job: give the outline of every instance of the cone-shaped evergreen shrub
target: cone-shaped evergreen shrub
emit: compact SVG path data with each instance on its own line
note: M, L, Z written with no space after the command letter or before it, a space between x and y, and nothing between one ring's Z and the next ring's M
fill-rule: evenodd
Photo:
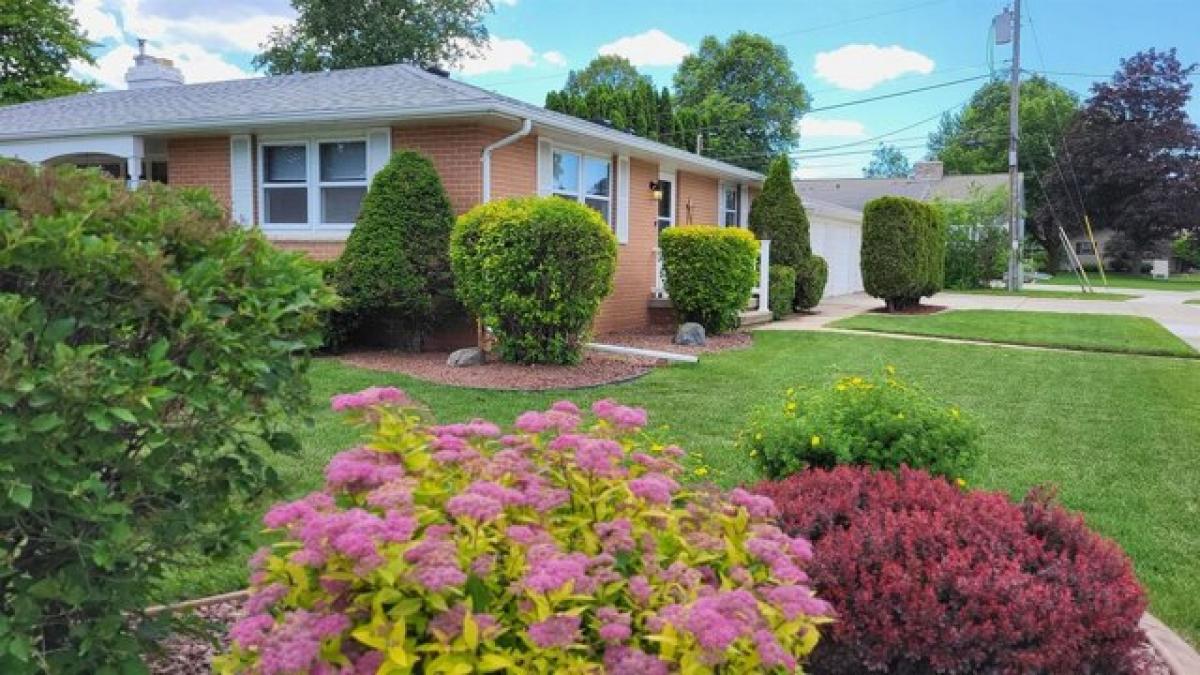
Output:
M457 292L463 303L493 331L497 339L496 349L503 360L522 363L578 363L583 341L602 300L611 292L618 245L609 226L597 212L581 204L555 197L529 197L502 200L478 206L458 219L451 242L450 250Z
M945 235L933 208L927 204L906 197L885 196L870 201L864 206L861 266L865 291L870 295L883 299L890 310L898 310L917 304L921 297L931 295L941 289L944 276Z
M455 308L448 258L449 240L454 221L451 205L434 166L426 157L411 151L401 151L392 155L388 164L375 175L365 199L357 222L348 239L333 276L344 305L336 320L341 331L367 342L418 349L431 328Z
M808 310L818 305L823 295L828 276L828 264L824 258L815 254L808 257L806 262L798 267L795 294L795 305L797 309Z
M795 190L792 180L790 163L786 155L781 155L771 164L762 192L753 200L748 217L750 230L761 240L771 240L771 263L790 266L796 269L811 255L810 226L800 199Z

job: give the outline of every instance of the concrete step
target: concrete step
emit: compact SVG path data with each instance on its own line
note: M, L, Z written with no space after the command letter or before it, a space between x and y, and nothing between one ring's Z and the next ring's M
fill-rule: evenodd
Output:
M758 325L771 322L773 317L769 310L749 310L744 311L739 314L741 326L744 327Z

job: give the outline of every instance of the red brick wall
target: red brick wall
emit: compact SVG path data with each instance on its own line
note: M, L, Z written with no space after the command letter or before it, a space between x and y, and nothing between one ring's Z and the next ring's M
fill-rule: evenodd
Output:
M344 248L344 242L336 241L323 242L313 241L273 240L273 245L286 250L303 252L310 258L321 261L334 260L339 256Z
M718 202L718 179L680 171L677 178L678 182L677 224L709 225L718 224L717 210Z
M654 283L655 263L654 250L657 245L657 230L656 225L657 203L646 186L658 177L658 165L631 158L630 167L629 242L618 247L618 265L614 278L614 291L602 304L594 324L596 333L643 329L649 324L648 300Z
M231 202L230 191L230 141L228 135L218 137L189 137L169 139L167 149L170 184L174 186L203 187L209 188L215 198L229 210Z
M482 175L480 154L485 144L485 130L477 125L457 125L451 126L416 127L394 127L392 131L392 152L404 149L415 150L428 157L438 171L456 214L461 214L480 202L481 198Z
M492 184L491 189L492 199L532 195L537 193L537 138L531 135L493 152L491 175ZM494 129L485 129L485 140L488 145L511 133Z

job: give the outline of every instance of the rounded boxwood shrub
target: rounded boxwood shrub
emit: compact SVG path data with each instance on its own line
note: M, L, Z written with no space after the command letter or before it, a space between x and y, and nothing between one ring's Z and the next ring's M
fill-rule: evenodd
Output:
M826 388L812 390L789 388L780 404L756 409L739 437L739 446L751 455L769 478L782 478L810 467L828 468L841 464L866 465L882 469L895 469L905 465L952 478L961 477L977 457L979 430L956 406L944 404L899 379L890 365L883 377L871 379L855 376L842 377Z
M611 292L616 263L617 245L614 235L599 213L579 203L555 197L530 197L506 199L481 205L460 217L451 238L451 259L458 295L465 305L495 332L497 352L503 360L523 363L575 363L580 360L583 341L602 300Z
M778 504L785 532L812 540L816 554L809 571L818 593L832 603L838 615L813 656L810 672L817 674L906 673L1138 673L1143 638L1138 623L1147 603L1127 557L1115 544L1089 531L1081 518L1056 505L1046 491L1033 491L1018 505L1001 493L963 490L921 471L880 472L861 467L806 471L781 482L761 484L755 489Z
M828 266L826 261L823 257L813 254L806 261L797 268L796 295L796 308L803 310L808 310L818 305L823 296L828 276Z
M451 204L431 160L415 151L394 152L387 165L377 172L364 199L359 217L332 272L343 305L333 319L336 325L333 332L360 341L419 350L427 333L456 308L448 258L449 240L454 221Z
M660 237L667 292L680 320L700 323L711 333L725 332L738 327L740 312L746 307L757 281L758 242L750 231L738 228L721 228L713 226L682 226L665 229Z
M902 310L918 303L921 297L931 295L941 288L944 278L945 237L940 221L932 207L919 201L903 197L885 196L870 201L864 206L861 257L861 267L865 291L870 295L883 299L889 310Z
M680 485L682 449L654 443L643 431L646 412L604 400L594 403L590 417L567 401L519 415L509 433L484 420L433 427L422 422L399 389L374 389L335 397L332 404L372 431L364 446L336 455L326 468L324 490L273 508L263 520L281 539L255 556L247 616L231 628L232 650L216 663L221 672L392 672L631 673L663 675L669 672L793 673L817 643L829 606L808 590L804 568L811 549L803 539L785 537L773 521L776 512L770 500L737 489L727 496L710 487L686 488Z
M779 320L793 311L793 303L796 293L796 285L797 275L794 268L786 265L777 265L771 264L769 271L769 303L773 319Z
M184 551L221 550L245 527L245 501L274 484L273 453L296 448L285 429L308 410L307 351L319 343L320 314L334 303L316 268L298 256L277 250L257 232L232 225L209 195L150 183L134 192L94 171L0 163L0 532L0 673L144 672L139 653L156 633L139 616L164 569Z

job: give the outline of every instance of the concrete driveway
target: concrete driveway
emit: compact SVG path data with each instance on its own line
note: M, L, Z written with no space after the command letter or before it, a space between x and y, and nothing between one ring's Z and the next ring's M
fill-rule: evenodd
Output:
M924 302L956 309L982 309L1099 314L1122 314L1147 317L1155 320L1196 349L1200 351L1200 305L1183 304L1190 299L1200 299L1200 291L1189 292L1110 288L1105 290L1139 296L1125 301L1082 300L1017 296L998 296L942 292ZM861 293L826 298L813 314L794 316L781 321L762 325L760 330L814 330L823 328L831 322L881 306L881 301ZM1070 286L1043 287L1029 286L1028 290L1073 290Z

